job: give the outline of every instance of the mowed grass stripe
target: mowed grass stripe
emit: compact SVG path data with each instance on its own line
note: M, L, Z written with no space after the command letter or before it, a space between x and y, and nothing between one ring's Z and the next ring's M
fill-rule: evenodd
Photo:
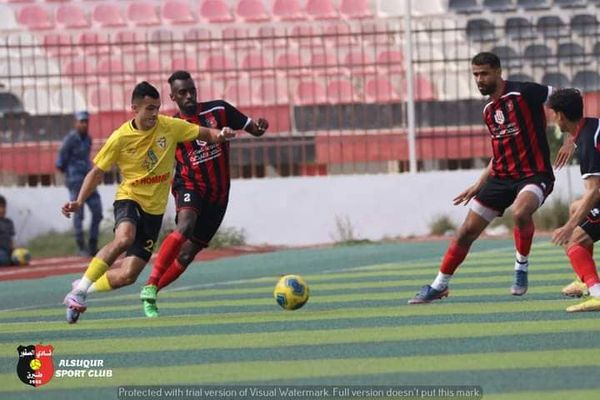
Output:
M311 294L310 304L344 304L355 301L382 301L399 300L399 305L404 305L407 300L413 297L420 287L415 287L415 289L395 292L360 292L348 294ZM166 309L191 309L198 308L237 307L242 310L246 307L253 306L270 306L274 304L274 300L270 294L262 298L214 300L163 302L159 302L159 308ZM451 289L450 295L454 298L460 298L478 296L492 296L505 295L509 296L509 287L505 284L495 288ZM27 310L6 312L0 315L0 320L8 320L15 318L53 316L63 316L64 308L58 305L56 308L37 310ZM124 306L103 306L95 307L91 304L95 313L108 313L118 311L132 311L141 309L141 303L137 302L133 304ZM545 286L540 285L530 289L529 298L536 294L559 293L559 285L551 285Z
M336 377L340 376L365 374L406 373L416 372L431 373L450 371L473 371L514 369L516 364L520 369L535 368L547 368L554 365L580 367L578 366L600 367L600 349L570 349L566 350L494 353L479 353L427 356L331 359L284 361L229 362L200 365L187 365L167 367L129 368L115 368L113 379L55 379L47 389L93 387L129 385L134 381L136 385L167 384L222 384L229 383L242 384L246 382L276 381L280 379ZM0 374L0 381L6 382L2 390L11 391L22 389L22 383L14 378L13 374Z
M141 352L150 350L157 351L166 351L192 349L237 348L242 349L284 346L304 346L343 343L354 343L415 340L420 339L438 339L463 337L502 336L515 334L515 326L506 322L496 323L477 322L479 323L460 323L429 325L425 328L421 326L378 327L318 330L297 330L274 332L203 335L158 336L146 338L140 336L134 341L130 338L85 339L77 340L53 341L54 347L62 349L60 354L71 354L78 355L89 354ZM518 325L518 333L523 335L572 331L600 331L600 324L595 320L578 320L576 324L571 320L542 320L538 321L521 321ZM0 357L12 356L15 350L5 347L0 350Z
M182 325L196 326L228 324L257 324L273 322L312 321L329 321L340 319L391 318L417 316L462 315L489 315L507 313L520 313L564 310L566 303L561 299L508 303L496 303L492 309L488 303L466 303L438 304L431 306L410 306L345 308L312 312L288 312L228 313L205 315L165 316L155 320L149 320L145 317L122 319L84 320L75 326L67 326L64 321L12 323L5 323L0 326L0 333L32 333L40 334L53 331L83 331L125 329L135 328L144 329L150 327L178 327Z

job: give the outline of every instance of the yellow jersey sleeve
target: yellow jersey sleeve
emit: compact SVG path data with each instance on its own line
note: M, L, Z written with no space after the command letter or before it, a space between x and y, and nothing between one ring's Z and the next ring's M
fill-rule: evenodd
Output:
M170 123L172 132L174 133L174 137L177 142L186 142L196 140L198 136L199 130L199 126L195 124L190 123L184 120L176 118L170 118Z
M96 166L102 170L106 172L110 170L113 165L117 163L120 153L119 138L120 134L119 131L114 131L109 137L105 143L95 157L93 161Z

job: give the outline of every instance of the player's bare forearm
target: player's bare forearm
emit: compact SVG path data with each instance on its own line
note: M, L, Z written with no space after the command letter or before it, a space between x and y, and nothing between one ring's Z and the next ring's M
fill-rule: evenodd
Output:
M600 178L591 177L585 180L585 191L583 196L580 200L579 206L571 216L565 226L569 225L574 228L582 222L588 214L600 200Z
M86 176L83 182L77 198L77 203L83 204L95 190L99 184L103 181L104 171L96 166L94 166Z
M227 139L235 137L235 132L231 128L227 127L220 130L203 127L199 125L199 131L197 139L204 141L208 143L221 143L226 141Z
M554 168L558 170L564 166L569 162L573 155L575 151L575 144L573 138L570 134L567 134L563 140L563 144L557 153L556 158L554 162Z

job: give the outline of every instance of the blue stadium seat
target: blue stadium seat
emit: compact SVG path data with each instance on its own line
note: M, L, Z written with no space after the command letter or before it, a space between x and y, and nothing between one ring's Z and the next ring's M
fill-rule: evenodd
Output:
M577 65L586 64L590 61L587 58L585 50L581 44L573 42L567 42L559 44L557 52L559 63L563 63L571 65Z
M500 59L503 66L511 68L517 68L521 67L523 63L522 58L513 47L506 45L502 45L498 46L494 46L491 50L491 52L497 55Z
M493 12L507 12L516 10L516 5L513 0L483 0L483 6Z
M449 10L458 13L466 14L473 13L477 13L482 11L481 5L475 0L449 0L448 7Z
M542 44L533 44L526 47L524 53L524 59L528 62L533 66L544 67L552 65L556 65L557 60L549 46Z
M571 83L569 78L564 74L560 72L551 72L544 74L540 82L545 85L549 85L558 88L562 88L569 87Z
M496 40L495 29L493 24L489 20L485 19L472 19L467 22L466 31L467 36L470 40L478 42L489 41Z
M550 0L517 0L517 5L522 8L526 10L534 10L547 9L551 8L551 5Z
M600 60L600 41L596 42L593 48L592 53L593 57L597 60Z
M574 77L572 82L573 86L585 92L596 91L600 91L600 76L597 71L589 70L584 70L576 73Z
M599 32L599 22L596 15L588 14L579 14L572 17L570 23L571 30L581 36L596 36Z
M531 39L537 36L536 35L532 22L528 19L524 17L510 17L506 19L505 26L505 33L509 38L514 39Z
M539 18L537 22L537 28L540 33L546 38L556 38L568 36L568 32L567 27L565 23L559 16L555 15L547 15Z

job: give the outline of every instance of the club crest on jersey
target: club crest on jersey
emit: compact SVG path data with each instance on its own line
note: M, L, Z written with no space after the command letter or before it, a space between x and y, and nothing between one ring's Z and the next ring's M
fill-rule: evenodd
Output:
M49 382L52 378L54 374L54 367L52 357L53 349L53 345L39 345L18 346L17 349L19 358L17 365L17 374L20 380L25 384L30 385L35 387L43 385Z
M166 147L166 138L163 136L162 136L158 138L156 142L159 147L164 150Z
M505 120L504 114L503 114L502 110L499 109L495 111L494 115L494 119L497 124L504 124Z
M206 124L211 128L216 128L218 125L218 123L215 117L211 114L207 114L203 117L205 117Z

